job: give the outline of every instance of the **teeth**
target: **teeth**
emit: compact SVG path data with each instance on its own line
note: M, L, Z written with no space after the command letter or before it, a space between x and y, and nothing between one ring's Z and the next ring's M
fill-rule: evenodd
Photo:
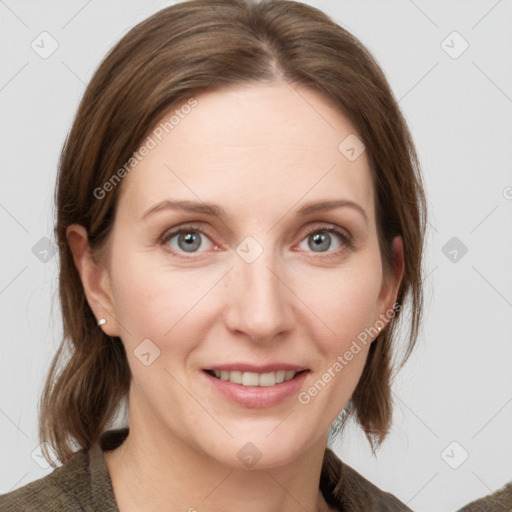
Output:
M280 383L284 381L286 372L284 371L286 370L280 370L275 372L276 374L275 381L276 383Z
M293 371L278 370L278 371L259 374L254 372L228 371L214 371L215 376L221 380L233 382L233 383L240 384L247 386L258 386L267 387L290 380L295 376L297 372Z

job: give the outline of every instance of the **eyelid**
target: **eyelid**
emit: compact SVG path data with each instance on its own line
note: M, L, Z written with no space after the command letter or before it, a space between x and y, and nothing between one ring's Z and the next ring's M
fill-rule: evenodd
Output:
M214 246L218 246L212 239L201 225L193 222L190 222L185 224L174 227L167 230L158 238L158 242L164 245L168 243L170 239L174 238L175 236L180 234L184 232L196 232L200 233L209 239Z
M320 231L325 231L329 232L329 230L336 232L344 236L348 239L352 239L352 236L348 230L346 229L331 223L320 221L308 227L306 231L306 236L315 232Z

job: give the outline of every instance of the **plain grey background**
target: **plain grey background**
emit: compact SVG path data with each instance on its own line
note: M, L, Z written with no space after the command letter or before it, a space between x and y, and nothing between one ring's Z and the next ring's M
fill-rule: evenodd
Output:
M335 449L341 458L378 486L396 495L417 512L452 511L470 501L497 489L512 478L512 122L512 0L450 1L391 0L319 1L304 2L318 7L363 41L381 64L410 126L421 159L430 210L426 257L426 307L423 329L415 352L398 377L393 390L396 404L393 431L374 459L361 432L351 426ZM0 311L2 316L0 430L0 494L9 491L50 473L39 455L37 429L37 405L49 363L60 341L61 330L57 291L58 262L53 250L53 195L58 157L85 86L107 51L137 22L173 2L144 1L28 1L0 0L0 41L2 52L0 79L0 165L2 176L0 203L2 246L0 265Z

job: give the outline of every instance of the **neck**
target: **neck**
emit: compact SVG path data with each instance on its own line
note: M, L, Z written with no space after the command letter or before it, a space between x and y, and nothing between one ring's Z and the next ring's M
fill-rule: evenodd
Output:
M211 512L221 510L243 510L247 512L274 512L309 511L321 512L330 510L319 490L320 473L327 439L320 438L295 459L281 466L270 469L241 469L224 465L190 445L162 426L149 425L147 421L140 422L137 415L130 413L130 433L121 446L104 454L120 512L184 511L191 512Z

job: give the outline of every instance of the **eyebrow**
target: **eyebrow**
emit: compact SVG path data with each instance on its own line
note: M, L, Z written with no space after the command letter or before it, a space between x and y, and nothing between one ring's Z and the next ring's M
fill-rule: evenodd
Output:
M189 201L187 200L164 200L154 205L144 212L141 219L143 219L156 212L164 210L177 210L208 215L224 220L227 216L225 210L220 206L210 203ZM331 200L312 202L305 204L295 212L298 215L304 217L315 213L327 211L343 207L349 207L359 212L363 217L368 225L368 217L365 210L357 203L353 201L345 199Z

